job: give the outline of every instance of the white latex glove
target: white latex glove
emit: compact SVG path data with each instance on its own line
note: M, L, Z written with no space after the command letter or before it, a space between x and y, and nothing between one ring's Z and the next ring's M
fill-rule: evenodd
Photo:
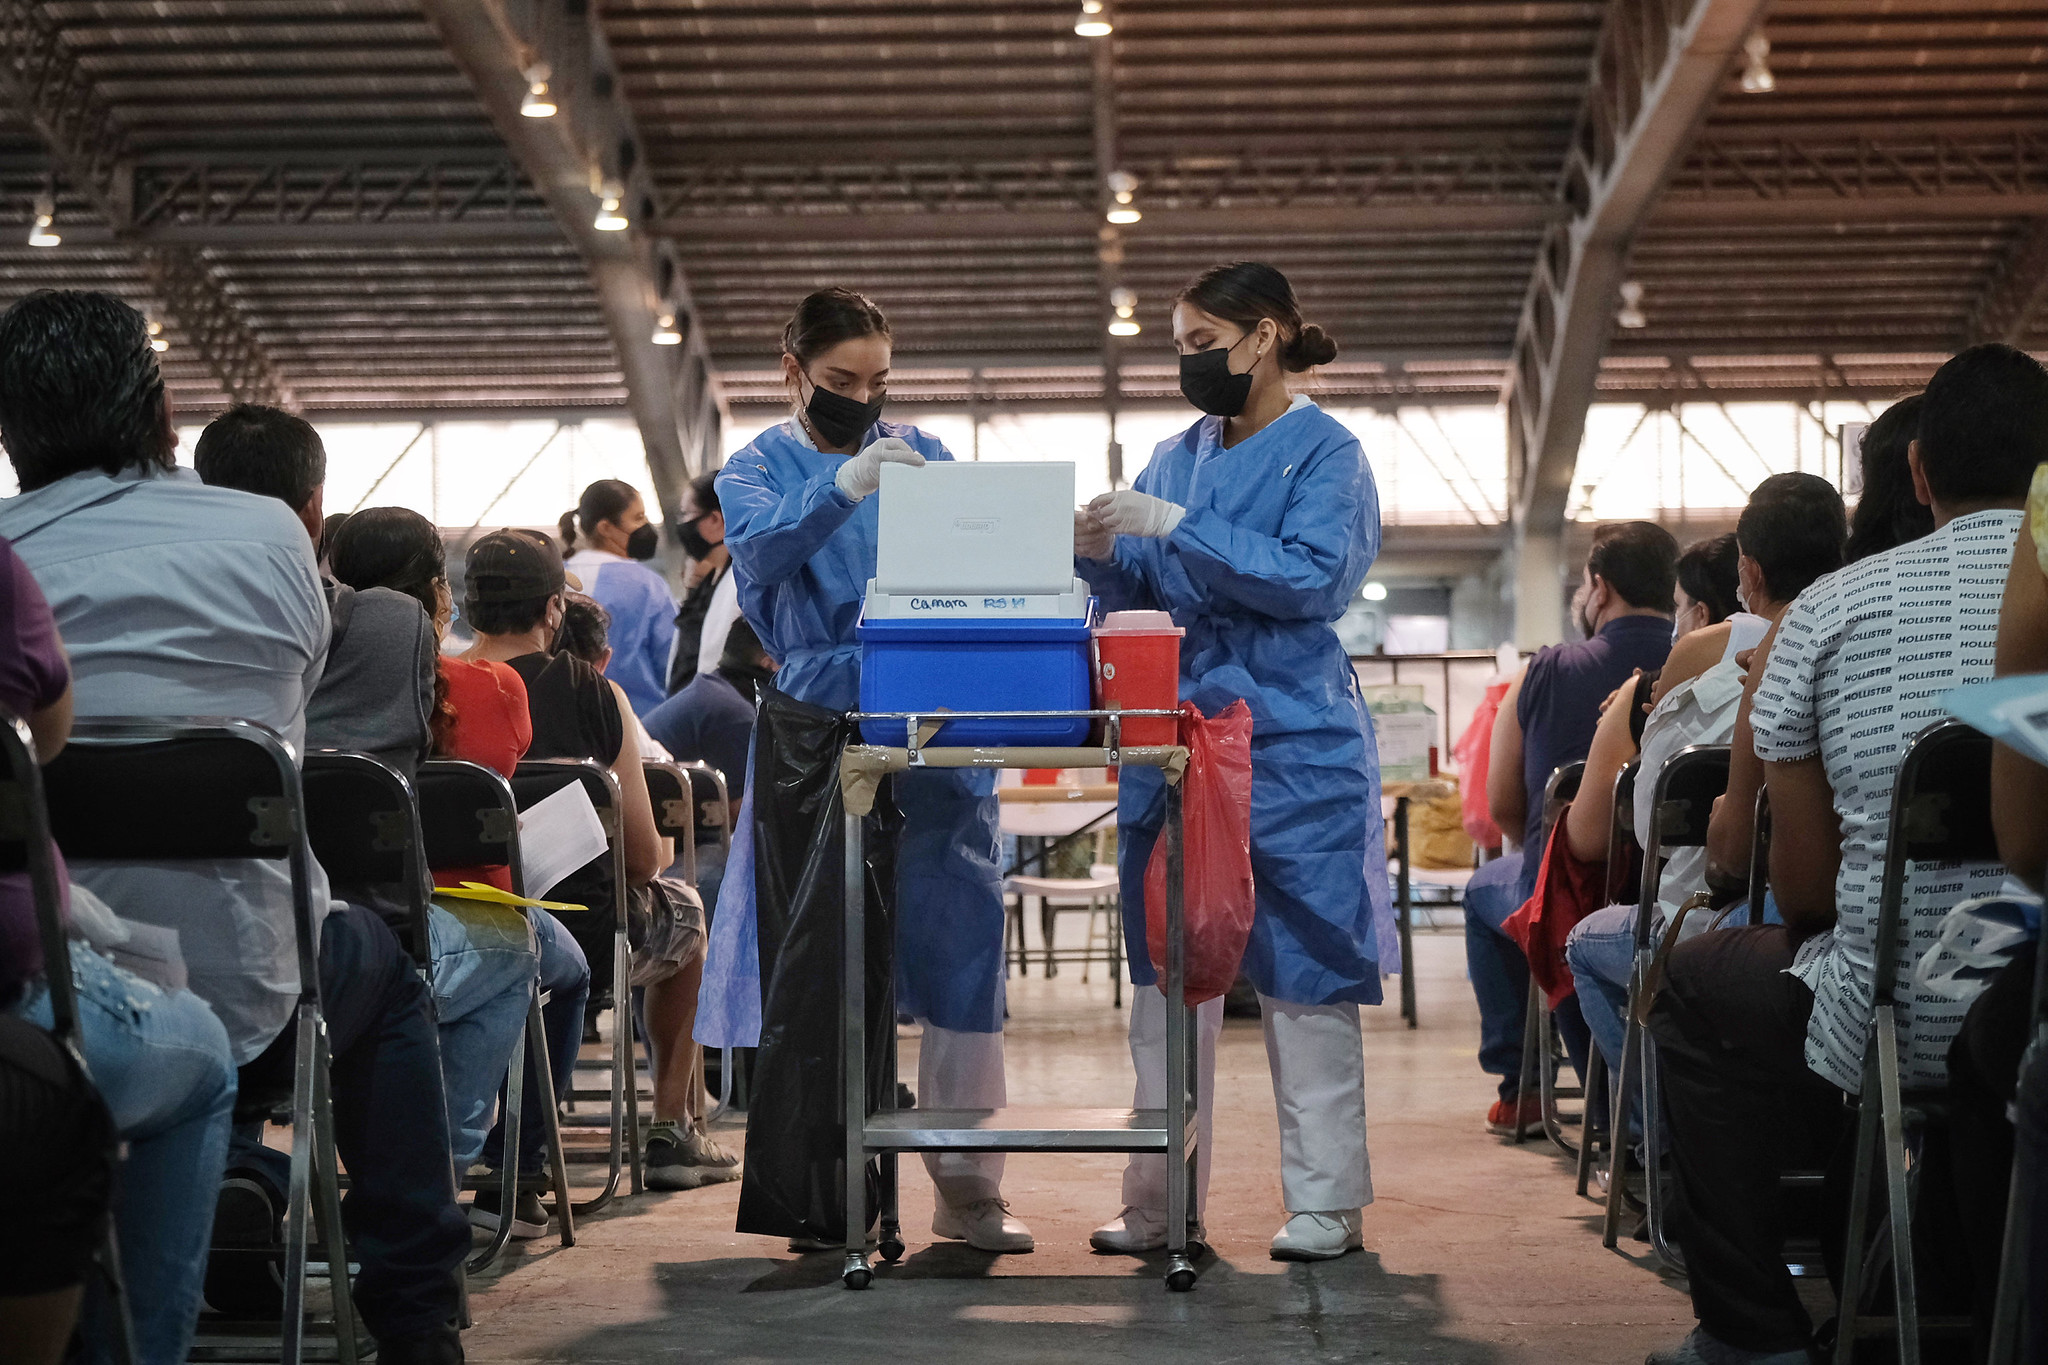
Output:
M1114 534L1101 524L1089 510L1077 509L1074 514L1075 553L1077 557L1096 560L1108 559L1114 551Z
M920 468L927 462L923 456L902 439L890 437L875 441L840 466L835 477L836 486L847 496L857 502L874 493L879 488L881 467L884 462L897 463Z
M1185 515L1186 508L1165 500L1131 490L1121 490L1100 495L1091 501L1088 510L1102 527L1114 534L1156 538L1169 535Z

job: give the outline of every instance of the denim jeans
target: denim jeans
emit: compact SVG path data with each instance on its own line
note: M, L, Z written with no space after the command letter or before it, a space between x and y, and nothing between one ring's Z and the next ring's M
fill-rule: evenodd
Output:
M465 1170L480 1157L515 1043L524 1027L536 977L538 952L527 919L514 907L448 897L436 901L428 912L440 1048L449 1116L452 1155L457 1171Z
M330 1038L332 1092L337 1148L353 1184L343 1203L343 1219L361 1265L354 1296L363 1321L379 1342L416 1335L456 1321L460 1312L459 1269L470 1247L469 1225L455 1202L443 1085L427 989L389 927L372 910L337 902L322 926L319 965L322 1003ZM231 1165L259 1175L273 1186L280 1209L290 1170L287 1154L260 1145L260 1124L235 1131ZM251 1093L290 1089L296 1028L294 1023L242 1071L242 1083Z
M235 1070L225 1029L207 1005L190 991L165 991L112 964L82 944L73 943L71 953L87 1067L129 1149L118 1183L115 1219L141 1365L178 1365L185 1360L199 1309L202 1280L236 1092ZM13 1012L44 1027L52 1025L48 988L39 984ZM95 1358L111 1359L105 1341L95 1341Z
M1499 1093L1503 1099L1513 1098L1518 1090L1529 981L1527 962L1522 949L1500 929L1533 892L1533 868L1525 879L1523 852L1511 852L1476 869L1464 892L1468 970L1481 1016L1480 1064L1485 1072L1500 1078Z
M542 1011L553 1075L553 1093L558 1096L568 1094L581 1044L585 1009L591 990L591 971L583 951L566 926L547 911L532 910L532 924L539 952L539 987L550 996ZM542 1173L546 1157L541 1088L533 1057L529 1054L521 1117L519 1168L523 1176ZM501 1168L504 1159L502 1121L492 1128L484 1144L483 1161L494 1169Z

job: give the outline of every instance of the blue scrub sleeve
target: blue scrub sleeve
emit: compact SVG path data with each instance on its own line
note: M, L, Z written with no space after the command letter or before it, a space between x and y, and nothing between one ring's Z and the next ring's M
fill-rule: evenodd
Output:
M1086 582L1099 600L1100 610L1104 613L1127 610L1157 610L1162 606L1136 562L1127 563L1113 553L1110 559L1092 559L1076 556L1075 573Z
M757 585L779 584L795 576L848 520L858 504L840 491L831 475L821 475L783 495L768 484L764 472L743 455L728 461L715 481L726 521L726 540L734 561L747 581Z
M1355 589L1353 543L1362 523L1370 543L1362 562L1368 566L1378 553L1377 505L1361 519L1361 499L1376 500L1363 473L1361 452L1355 444L1322 460L1293 487L1278 536L1268 536L1236 526L1210 507L1190 508L1167 541L1196 588L1276 620L1331 620L1342 613Z

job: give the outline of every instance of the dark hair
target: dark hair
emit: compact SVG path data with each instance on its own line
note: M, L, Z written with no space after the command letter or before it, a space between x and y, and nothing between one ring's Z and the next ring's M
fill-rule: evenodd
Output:
M1721 623L1741 608L1737 592L1739 552L1735 534L1729 533L1695 542L1682 553L1676 563L1676 583L1691 599L1707 606L1710 625Z
M328 518L325 525L332 528L323 539L329 571L338 582L358 590L380 587L400 592L416 600L438 628L439 601L436 586L448 584L445 549L436 526L424 516L403 507L379 507L348 514ZM438 749L443 749L456 714L449 700L445 675L436 667L430 727Z
M1756 563L1773 601L1788 604L1816 579L1843 566L1847 524L1842 496L1830 482L1813 474L1785 473L1771 476L1756 487L1738 521L1736 536L1743 553Z
M2048 368L2024 352L1998 342L1969 347L1944 363L1930 380L1924 394L1917 434L1919 462L1931 493L1945 503L2024 500L2036 467L2048 459Z
M98 292L37 290L21 298L0 317L0 435L24 492L93 468L112 476L128 469L172 469L174 447L163 380L143 314L111 295Z
M504 602L482 602L466 590L462 611L464 619L472 630L479 635L509 635L530 631L544 621L547 607L554 595Z
M726 636L718 667L727 670L757 669L767 653L756 632L743 617L734 621Z
M1859 457L1862 485L1845 548L1844 562L1853 562L1930 534L1935 529L1932 510L1917 500L1908 465L1908 447L1917 432L1923 400L1921 395L1912 395L1893 404L1868 425L1863 435Z
M710 469L694 477L688 485L691 500L698 513L703 514L722 511L720 499L715 487L715 482L719 469Z
M640 494L631 484L615 479L604 479L592 483L583 490L577 507L563 514L558 523L558 529L565 552L575 547L579 527L585 536L592 535L599 522L610 521L617 523Z
M607 648L611 617L603 606L588 596L573 591L566 594L563 623L554 643L554 652L570 654L597 668Z
M1276 322L1279 334L1279 362L1284 370L1298 373L1334 360L1339 347L1320 326L1305 323L1291 286L1281 271L1263 262L1240 261L1209 268L1183 287L1174 301L1187 303L1212 316L1249 330L1266 318Z
M327 556L341 527L350 519L351 513L339 512L326 515L322 522L320 547L323 558Z
M782 334L782 350L797 360L800 366L807 366L824 353L844 341L872 335L891 337L890 327L880 308L862 293L836 285L808 294L798 305Z
M1666 613L1674 612L1678 546L1672 535L1660 525L1643 520L1607 524L1596 528L1586 567L1588 573L1603 580L1631 607Z
M314 427L303 418L263 404L243 403L231 407L207 425L194 446L194 465L203 482L279 499L296 512L306 507L326 479L327 461L323 443Z

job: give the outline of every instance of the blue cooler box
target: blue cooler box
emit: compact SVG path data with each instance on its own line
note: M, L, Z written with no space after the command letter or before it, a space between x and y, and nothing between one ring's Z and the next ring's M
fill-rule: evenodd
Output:
M1090 642L1094 603L1091 598L1086 619L1002 618L862 619L857 631L862 647L860 707L863 712L1053 710L1087 710L1091 704ZM945 746L1077 746L1086 741L1090 720L990 719L950 721L928 742ZM862 738L873 744L902 748L907 740L904 721L863 721Z

